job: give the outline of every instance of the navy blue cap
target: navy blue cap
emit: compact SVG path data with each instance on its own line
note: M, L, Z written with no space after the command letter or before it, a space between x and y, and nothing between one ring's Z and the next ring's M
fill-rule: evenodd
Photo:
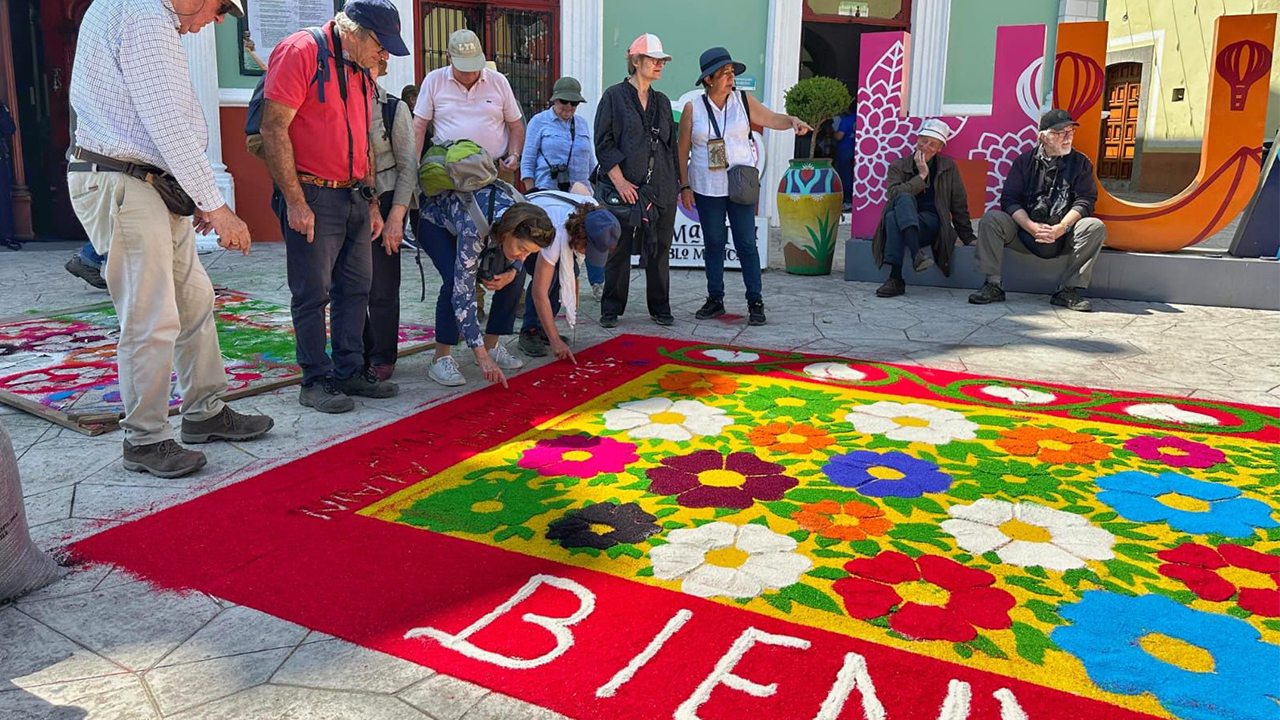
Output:
M1071 126L1078 126L1081 124L1076 122L1067 111L1060 109L1051 109L1042 116L1039 123L1039 128L1041 131L1048 130L1058 131Z
M700 57L700 67L699 82L726 65L732 64L735 75L743 75L746 71L746 66L742 63L734 61L725 47L714 47L704 51Z
M609 210L598 208L588 213L585 219L585 228L588 240L585 255L588 264L599 267L604 266L611 251L615 248L619 241L622 233L619 221Z
M374 33L384 49L394 56L409 56L409 51L400 35L401 25L399 11L390 0L348 0L343 8L343 12L353 21L361 27Z

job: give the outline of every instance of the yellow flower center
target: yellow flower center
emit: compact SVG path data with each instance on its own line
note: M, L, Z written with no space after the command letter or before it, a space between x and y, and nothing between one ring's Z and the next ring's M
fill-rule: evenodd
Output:
M470 510L475 513L485 514L499 512L504 508L504 504L500 501L496 500L483 500L475 503L470 506Z
M588 526L591 532L598 535L606 535L616 530L613 526L603 523L593 523Z
M788 432L777 436L778 443L783 444L805 444L806 440L805 436L794 433Z
M562 460L577 462L588 461L593 457L590 452L577 450L567 452L562 455Z
M680 413L672 412L661 412L650 415L650 422L658 424L681 424L686 420L686 416Z
M905 474L897 470L891 468L880 466L871 466L867 471L870 476L878 480L899 480L905 477Z
M1211 653L1202 648L1179 639L1158 633L1150 633L1139 639L1139 646L1152 657L1186 671L1200 673L1210 673L1215 671L1216 665Z
M1172 447L1161 447L1159 452L1163 455L1173 457L1185 457L1191 454L1182 448Z
M1052 538L1050 532L1042 527L1015 519L1004 522L999 527L1002 533L1013 539L1036 543L1042 543L1049 542Z
M719 469L700 472L698 476L698 481L703 485L714 487L738 487L744 484L746 477L740 473Z
M775 400L775 404L784 407L802 407L805 403L802 399L785 397L783 398L779 398Z
M1069 451L1073 449L1070 444L1054 440L1043 440L1038 443L1039 447L1046 450L1063 451Z
M1187 512L1208 512L1210 509L1210 504L1205 501L1176 493L1166 493L1155 498L1161 503L1171 508Z
M1228 566L1215 571L1218 575L1238 588L1272 589L1273 584L1269 575L1251 570L1232 566Z
M856 516L846 514L842 512L831 517L833 526L855 527L859 525L862 519Z
M898 416L891 419L900 426L913 427L928 427L931 423L926 419L910 416Z
M706 564L729 568L737 568L744 564L749 557L748 553L732 546L730 547L714 550L707 553L704 559Z
M1001 476L1002 480L1007 483L1019 485L1027 483L1027 478L1012 474L1005 474Z
M894 588L903 599L904 604L908 602L930 606L944 606L948 603L950 596L948 591L931 583L920 581L897 584Z

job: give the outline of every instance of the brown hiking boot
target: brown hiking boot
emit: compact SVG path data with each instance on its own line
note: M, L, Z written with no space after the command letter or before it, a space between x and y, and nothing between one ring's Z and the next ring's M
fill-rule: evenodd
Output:
M160 478L178 478L194 472L204 467L208 463L204 453L183 448L173 440L165 440L161 442L135 446L126 439L123 443L123 464L126 470L138 472L147 472Z
M247 415L236 412L228 406L224 406L224 410L216 416L200 421L182 420L180 437L183 443L198 444L221 440L241 441L254 439L264 434L274 426L273 418L263 415Z

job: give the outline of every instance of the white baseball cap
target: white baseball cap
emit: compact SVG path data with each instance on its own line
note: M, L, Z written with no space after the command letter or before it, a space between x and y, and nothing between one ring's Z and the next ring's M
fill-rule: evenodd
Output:
M627 56L642 55L655 59L668 61L672 59L670 55L664 52L660 39L656 35L649 33L645 33L635 39L628 49Z
M919 131L919 135L936 139L946 144L952 131L948 125L939 119L934 118L926 120Z

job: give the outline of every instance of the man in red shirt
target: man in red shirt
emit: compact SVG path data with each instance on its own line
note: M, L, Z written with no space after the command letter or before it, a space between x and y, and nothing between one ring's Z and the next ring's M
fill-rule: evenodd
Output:
M321 31L327 61L320 66L321 47L308 29L294 34L276 46L267 65L261 133L267 162L275 187L271 205L280 219L287 250L287 271L298 362L304 373L299 403L330 414L353 409L352 395L385 399L397 393L396 384L378 379L364 368L362 335L371 281L371 240L380 234L383 223L377 204L369 128L374 84L368 73L390 54L408 56L408 50L400 36L399 12L390 0L351 0ZM325 307L331 301L331 358L326 351Z

